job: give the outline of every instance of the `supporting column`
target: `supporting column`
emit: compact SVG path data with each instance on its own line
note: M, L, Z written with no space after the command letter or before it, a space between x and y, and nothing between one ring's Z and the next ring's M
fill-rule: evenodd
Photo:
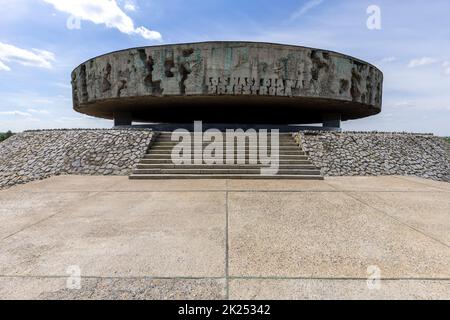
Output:
M341 115L339 114L325 114L323 117L323 127L336 128L338 128L339 130L341 123Z
M115 112L113 113L114 121L114 125L115 127L120 126L131 126L132 124L132 118L131 113L127 112Z

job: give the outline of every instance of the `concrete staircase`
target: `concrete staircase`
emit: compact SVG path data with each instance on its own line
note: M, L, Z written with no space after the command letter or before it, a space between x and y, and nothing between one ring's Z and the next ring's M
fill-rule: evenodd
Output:
M147 152L130 175L129 179L302 179L323 180L320 169L314 166L305 153L295 142L290 133L280 133L279 158L279 169L277 175L261 175L261 164L254 165L248 163L248 152L250 146L246 145L246 164L187 164L177 165L172 162L171 155L172 149L178 142L171 141L171 132L159 132L150 145Z

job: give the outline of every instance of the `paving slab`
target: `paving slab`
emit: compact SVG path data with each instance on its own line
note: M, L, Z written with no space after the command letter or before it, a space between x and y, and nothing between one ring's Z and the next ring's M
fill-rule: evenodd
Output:
M63 299L213 299L229 297L233 299L311 299L448 299L450 275L448 184L410 177L362 177L328 178L324 181L228 180L186 180L130 181L127 177L59 176L0 191L0 298ZM74 291L66 287L68 267L80 267L83 289ZM382 284L380 291L367 290L368 268L379 268Z
M41 180L33 181L29 183L13 187L6 190L17 192L58 192L89 191L94 192L110 190L119 182L128 179L124 176L94 176L72 175L60 175Z
M337 299L348 300L374 299L379 300L392 300L441 299L450 300L450 280L441 281L419 280L380 280L378 289L374 286L368 287L366 280L343 280L321 279L285 279L281 280L265 279L234 279L230 281L230 299L259 300L272 300L276 299L287 300L321 300L333 300Z
M93 176L71 175L61 175L13 187L3 191L24 192L57 192L88 191L94 192L103 191L134 191L138 192L153 191L199 191L226 190L226 180L222 179L183 179L179 180L173 179L153 181L131 180L126 176Z
M222 179L184 179L176 180L178 179L156 180L131 180L127 177L119 181L114 186L114 191L177 191L181 190L190 191L226 191L226 180Z
M103 192L80 202L69 211L62 213L22 231L0 243L0 274L5 275L61 276L65 274L67 267L74 265L80 267L83 276L122 276L197 277L225 276L225 194L201 192L203 193L183 192L169 193Z
M378 177L364 176L357 176L353 177L326 177L325 182L329 185L341 191L361 191L384 192L407 191L440 191L440 189L432 186L402 179L396 176L382 176Z
M445 191L450 192L450 184L449 182L430 180L432 179L427 179L411 176L396 176L399 178L408 181L416 183L425 185Z
M428 192L418 193L405 192L389 193L379 192L377 193L348 193L352 196L362 201L366 204L381 211L430 236L446 244L450 249L450 193L442 192Z
M420 233L342 193L276 193L246 193L230 192L228 199L229 225L229 264L230 276L243 277L290 277L339 278L343 277L360 278L367 278L367 267L372 266L380 267L383 277L394 278L450 278L450 249L441 243Z
M42 193L26 193L9 190L0 192L0 240L36 223L52 216L62 211L69 210L75 205L93 194L90 192L73 192L54 194Z
M55 278L47 277L0 277L0 299L6 299L11 300L22 299L79 300L189 300L193 299L206 300L211 300L224 299L226 294L225 283L225 279L163 279L141 278L81 278L80 283L81 287L77 290L67 286L68 278L60 277Z
M334 191L335 189L331 186L319 180L288 180L290 179L282 180L237 180L228 180L227 185L227 189L230 191L236 190L243 191L310 191Z

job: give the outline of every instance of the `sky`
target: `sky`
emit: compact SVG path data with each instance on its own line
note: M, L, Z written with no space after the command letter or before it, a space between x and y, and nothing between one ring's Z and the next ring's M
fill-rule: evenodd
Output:
M79 64L92 57L112 51L132 47L173 43L221 40L239 40L272 42L313 47L341 52L374 64L384 72L383 110L379 115L363 119L343 122L344 130L373 131L408 131L450 136L450 0L315 0L299 1L249 0L243 1L225 0L0 0L0 132L10 130L16 132L31 129L66 128L110 128L113 121L87 117L72 110L70 73Z

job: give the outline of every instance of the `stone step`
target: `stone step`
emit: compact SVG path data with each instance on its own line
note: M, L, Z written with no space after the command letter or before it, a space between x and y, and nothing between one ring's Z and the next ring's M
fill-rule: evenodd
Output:
M171 137L173 133L173 132L169 131L171 132L158 132L157 135L159 137ZM281 136L285 136L292 137L292 133L288 132L278 132L278 135ZM269 129L267 132L269 137L272 134ZM226 135L226 132L221 133L224 135ZM191 137L193 135L192 131L191 133ZM257 131L256 131L257 133L259 132ZM245 135L244 133L243 135Z
M249 164L249 152L254 152L258 155L258 147L254 146L249 146L247 140L244 148L238 148L239 143L235 142L233 152L234 158L234 162L237 162L237 157L241 152L245 152L245 164L215 164L211 165L205 164L186 164L178 165L174 164L171 158L172 149L180 142L171 140L172 133L161 133L153 142L147 152L134 169L130 179L311 179L319 180L324 178L321 175L320 169L313 165L304 151L295 142L291 133L279 135L279 167L277 175L261 175L261 168L267 168L268 166L257 164ZM211 144L211 142L202 142L203 148ZM268 141L268 150L270 153L270 135ZM223 158L226 159L226 145ZM192 150L194 152L194 143L191 144Z
M133 174L261 174L261 169L218 169L214 168L202 169L165 169L159 168L161 169L137 169L133 170ZM279 169L277 174L303 175L320 175L320 170L314 169Z
M259 169L262 167L266 167L268 166L246 164L242 165L238 164L229 165L225 164L211 164L213 165L205 164L182 164L178 165L170 163L163 164L159 163L152 163L150 164L140 163L135 167L138 169L172 169L176 168L185 169L243 169ZM279 165L279 169L307 169L318 170L318 168L311 164L288 164L286 165Z
M157 135L156 138L159 139L170 139L174 137L178 137L176 138L180 137L175 135L169 134L165 134L163 135ZM280 134L277 136L281 139L293 139L293 138L292 134ZM239 138L245 137L248 138L248 135L243 135L245 136L234 136L234 138L240 137ZM227 137L227 135L223 133L222 138L225 140ZM267 137L269 140L272 136L273 135L269 134L268 133ZM193 133L189 136L193 139L194 137ZM259 135L256 136L259 138ZM231 136L230 137L231 139Z
M278 152L279 156L286 155L305 155L305 153L299 149L282 149L280 148ZM173 149L171 148L154 148L156 149L150 148L152 149L148 150L146 154L171 154ZM244 153L244 151L247 155L249 152L254 153L257 155L259 154L259 150L255 149L236 150L235 148L234 152L230 153L235 155L238 154ZM225 155L227 154L227 150L224 150L223 153ZM201 150L199 151L201 154L205 151ZM270 150L267 150L269 155L270 155ZM195 150L192 150L192 154L193 152Z
M158 136L157 135L156 140L159 140L172 141L172 137L173 138L181 139L179 137L165 136ZM277 137L281 140L285 140L287 141L291 140L293 140L295 139L291 136L284 136L280 135ZM268 135L267 138L267 139L269 142L272 138L272 136ZM226 136L222 136L222 139L225 141L227 137ZM243 137L235 137L235 139L243 139ZM194 136L191 135L191 139L194 140ZM244 137L247 139L248 139L248 137ZM259 139L259 136L258 137Z
M154 141L152 145L150 146L174 146L180 143L176 141ZM292 140L293 141L279 141L279 145L282 146L290 146L299 148L298 144L294 143L296 142ZM201 144L203 145L201 146L207 146L211 144L211 142L206 142ZM267 146L270 147L271 143L269 142L268 141ZM250 144L247 142L246 141L245 146L247 146ZM240 144L234 143L234 146L236 146ZM192 141L191 143L192 147L194 144ZM226 142L223 143L226 144Z
M265 176L257 174L194 174L133 174L129 176L129 179L188 179L275 179L280 180L280 179L303 180L324 180L323 176L319 175L279 175Z
M173 162L171 158L152 158L145 158L140 160L139 164L173 164ZM297 160L286 160L280 159L280 160L279 164L282 165L287 164L292 165L301 164L299 165L311 164L311 160L310 162L305 156L305 159Z
M151 147L160 146L168 147L172 147L180 144L180 142L162 141L154 141L151 145ZM297 144L293 141L279 141L278 145L280 146L293 147L300 148L298 144ZM242 147L240 146L247 147L251 146L254 147L259 147L259 143L258 145L250 145L247 140L245 144L236 143L232 144L236 147ZM207 142L200 144L204 147L208 146L212 144L211 142ZM270 142L266 144L269 149L271 145L271 144ZM223 146L225 147L227 142L223 142ZM193 147L195 143L191 142L191 146Z
M153 149L172 149L177 145L176 143L172 144L161 144L157 143L152 145L150 148ZM298 146L294 144L292 145L281 144L277 147L281 150L297 150L302 151L302 149ZM235 150L239 148L250 149L258 149L258 146L251 146L247 145L243 147L234 145L235 146L232 146ZM197 146L191 145L191 149L198 148L198 146ZM203 149L209 145L210 144L207 144L202 146ZM268 151L269 149L270 151L271 147L269 144L267 147ZM223 145L223 149L226 149L227 145Z
M284 151L295 151L305 153L302 149L297 146L279 146L278 150L281 152ZM176 147L174 146L153 146L147 150L149 151L156 150L167 151L171 151ZM250 150L254 150L258 151L259 149L255 147L238 148L234 147L236 148L222 148L223 152L225 152L228 150L234 150L232 151L240 150L238 151L246 150L246 151ZM268 152L272 151L271 150L270 145L267 149ZM205 148L199 148L200 152L201 151L205 150ZM192 145L191 149L192 151L196 150Z
M308 160L308 156L300 154L280 154L279 157L280 160ZM171 159L171 153L153 153L149 154L145 154L143 159ZM248 155L246 155L244 159L249 159ZM233 158L237 159L237 156ZM226 159L226 157L223 158Z

